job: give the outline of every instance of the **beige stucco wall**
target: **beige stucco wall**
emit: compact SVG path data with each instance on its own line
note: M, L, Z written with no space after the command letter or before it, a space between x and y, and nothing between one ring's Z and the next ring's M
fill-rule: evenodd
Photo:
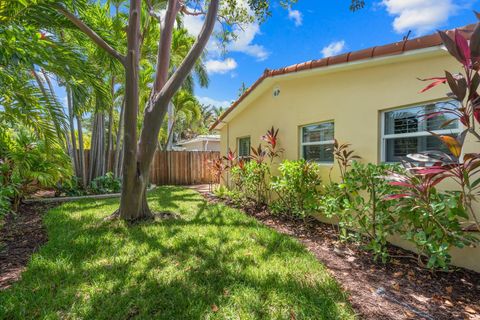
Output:
M436 51L420 58L412 57L402 61L392 59L379 65L367 64L363 67L359 67L323 74L303 73L275 78L269 82L269 86L260 93L254 91L255 100L239 106L234 117L227 117L221 131L221 152L225 153L228 148L237 149L237 138L250 136L252 146L256 146L261 142L260 138L272 125L279 129L279 139L280 147L285 149L283 159L299 159L300 127L304 125L333 120L335 125L335 137L338 141L351 143L352 147L365 162L379 163L381 156L380 152L381 126L380 115L384 110L420 104L445 98L447 86L441 86L425 93L417 93L427 84L417 80L418 77L425 78L442 75L444 70L460 72L460 65L443 51ZM454 264L475 270L480 272L480 248L454 251ZM334 177L338 176L337 167L322 164L322 178L326 183L331 169ZM402 240L397 237L391 241L406 248L410 247ZM281 94L277 97L272 96L273 90L279 88ZM467 149L477 148L472 142Z

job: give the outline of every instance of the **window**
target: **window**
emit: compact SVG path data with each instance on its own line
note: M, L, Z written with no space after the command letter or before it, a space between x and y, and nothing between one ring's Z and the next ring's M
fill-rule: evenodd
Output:
M446 114L427 119L422 116L442 109L440 108L451 108L455 106L453 101L443 102L433 103L426 105L407 108L384 112L382 116L383 120L382 145L383 148L382 157L383 162L397 162L409 154L432 150L440 150L448 153L448 149L439 140L428 132L434 132L438 134L456 136L460 131L459 121L455 119L452 115ZM442 126L450 120L453 120L445 126Z
M250 155L250 137L244 137L238 139L238 154L239 158L248 158Z
M334 159L333 155L334 135L334 122L325 122L318 124L305 126L301 128L301 156L306 160L322 163L333 163Z

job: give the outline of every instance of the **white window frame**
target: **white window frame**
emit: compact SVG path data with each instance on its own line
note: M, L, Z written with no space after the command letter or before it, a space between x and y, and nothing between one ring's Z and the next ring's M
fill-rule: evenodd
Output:
M237 146L238 158L241 159L249 159L251 155L251 136L242 136L237 138ZM242 140L243 139L249 139L249 145L250 149L248 151L248 155L246 156L241 156L240 153L240 140Z
M325 145L334 144L335 140L331 140L314 142L303 142L303 129L306 127L318 125L328 123L332 123L333 125L334 136L335 138L335 121L333 120L329 120L325 121L319 122L303 125L299 127L299 136L300 154L300 158L305 160L304 155L304 146L315 145ZM330 166L334 164L335 160L333 160L329 162L316 161L314 162L320 165ZM333 154L333 149L332 152Z
M435 103L448 102L452 100L440 100L436 101L421 103L408 106L385 110L381 112L381 150L381 163L399 163L397 162L386 162L386 143L388 139L419 137L432 136L428 131L415 132L411 133L393 134L385 134L385 114L392 111L405 110L418 107L423 107L429 104ZM462 125L458 119L458 129L451 129L433 130L432 132L440 135L444 135L459 134L462 132Z

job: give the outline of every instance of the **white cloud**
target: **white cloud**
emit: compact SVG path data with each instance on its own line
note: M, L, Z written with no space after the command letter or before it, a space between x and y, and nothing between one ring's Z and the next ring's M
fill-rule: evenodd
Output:
M340 40L342 41L338 41L330 43L330 44L322 49L321 52L323 55L323 57L328 57L336 55L342 52L345 48L346 44L344 40Z
M205 105L211 105L217 108L221 107L226 108L230 106L232 102L233 101L222 100L218 100L208 97L203 97L197 96L198 101L202 104Z
M255 37L260 34L260 27L258 23L254 22L241 26L243 27L235 26L233 30L237 37L232 42L227 44L226 50L232 52L241 52L254 57L261 61L266 59L270 55L262 45L256 44L254 42ZM185 15L183 22L184 26L189 32L193 36L197 37L202 27L204 18L203 16L193 16ZM223 51L217 39L213 35L207 45L207 49L210 55L219 56ZM215 31L221 31L221 27L218 22L215 27ZM241 3L245 0L236 0ZM191 11L195 11L194 9L190 9Z
M288 12L288 17L289 19L294 21L295 26L301 26L303 22L303 17L302 13L298 10L293 10L289 9Z
M457 11L458 7L454 4L452 0L382 0L382 4L386 7L387 12L391 15L395 16L393 23L394 30L398 33L404 33L410 30L414 31L418 35L425 34L441 26L447 21L449 17Z
M206 65L207 72L211 74L215 73L224 74L237 68L237 63L234 59L230 58L228 58L224 60L210 60L206 61L205 65Z
M200 16L184 15L183 20L184 27L186 28L191 35L197 37L200 32L203 25L203 18ZM195 11L192 9L188 9L193 11Z

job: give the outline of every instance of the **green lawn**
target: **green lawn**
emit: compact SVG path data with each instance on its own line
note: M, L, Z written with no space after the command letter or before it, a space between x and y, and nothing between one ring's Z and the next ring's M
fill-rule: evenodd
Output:
M65 204L49 211L44 218L50 240L32 258L20 281L9 289L0 293L0 319L11 319L192 319L353 319L353 312L339 286L327 273L324 267L296 240L273 231L237 210L221 205L207 204L195 191L174 187L163 187L149 193L149 201L153 211L170 210L179 213L182 219L143 223L129 228L122 221L105 222L101 220L117 208L118 200L87 201Z

